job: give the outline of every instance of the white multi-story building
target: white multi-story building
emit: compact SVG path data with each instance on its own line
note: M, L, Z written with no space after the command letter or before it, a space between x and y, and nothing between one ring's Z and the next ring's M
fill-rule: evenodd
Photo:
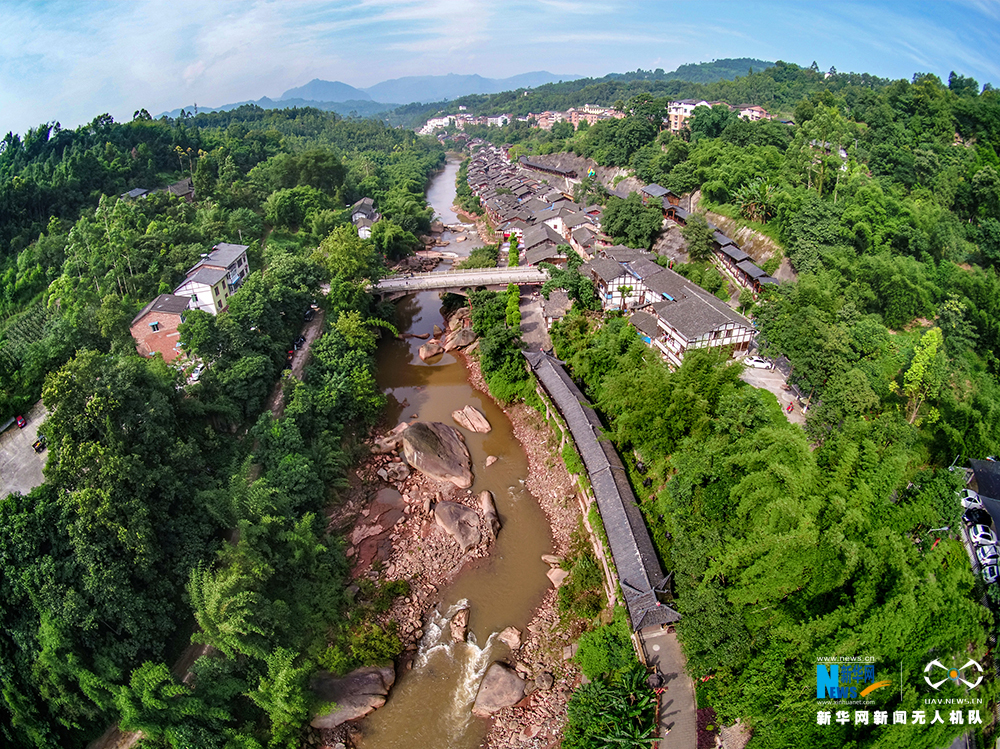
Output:
M174 290L174 295L191 298L191 309L200 309L214 315L224 310L228 305L228 299L239 287L250 271L246 253L249 246L224 243L214 246L211 253L203 255L201 260L188 271L186 279Z

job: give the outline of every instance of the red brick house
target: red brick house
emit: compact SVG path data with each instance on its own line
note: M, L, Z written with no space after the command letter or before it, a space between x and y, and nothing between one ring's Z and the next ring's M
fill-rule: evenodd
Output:
M180 355L178 326L184 321L186 312L190 309L191 297L183 297L170 294L161 294L140 311L130 324L131 335L135 340L138 353L149 358L160 352L166 362L171 362Z

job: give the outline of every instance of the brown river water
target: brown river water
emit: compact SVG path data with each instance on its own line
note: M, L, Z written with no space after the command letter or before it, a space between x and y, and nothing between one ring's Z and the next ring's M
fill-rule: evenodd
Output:
M482 675L492 661L509 655L509 649L495 635L511 624L523 632L549 584L541 555L552 552L552 540L547 518L523 485L528 471L526 454L515 438L508 417L489 397L470 386L464 364L449 352L426 364L417 356L421 339L384 340L378 351L378 382L389 401L387 412L389 427L414 418L453 424L450 413L468 403L481 410L494 428L487 434L464 433L476 472L473 492L492 491L503 526L488 558L467 566L452 584L441 591L441 603L424 624L425 634L412 670L401 672L385 706L373 712L362 722L358 744L364 749L472 749L481 745L488 725L470 712ZM397 301L397 322L400 333L431 333L433 325L445 325L437 292L422 292ZM428 191L428 202L447 225L459 222L452 210L459 159L449 155L447 167L433 179ZM467 643L453 643L448 635L447 622L460 601L467 601L471 608ZM452 243L443 250L465 256L480 242L472 233L469 241L457 244L449 231L443 237ZM485 469L487 455L500 459Z

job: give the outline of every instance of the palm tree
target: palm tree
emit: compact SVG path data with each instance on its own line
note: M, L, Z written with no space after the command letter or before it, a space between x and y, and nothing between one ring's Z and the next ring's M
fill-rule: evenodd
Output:
M774 202L775 187L766 178L758 177L737 190L734 196L742 216L752 221L764 224L773 217L775 211Z
M631 295L633 291L633 287L631 286L622 285L617 288L618 293L621 295L621 310L624 311L626 307L626 300L627 296Z

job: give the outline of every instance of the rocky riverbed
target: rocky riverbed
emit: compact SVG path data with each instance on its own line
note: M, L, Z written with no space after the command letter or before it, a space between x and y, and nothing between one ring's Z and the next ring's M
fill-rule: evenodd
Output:
M512 663L522 674L533 678L546 673L554 675L551 689L535 689L518 705L505 708L494 714L485 743L491 749L512 749L516 747L550 747L561 737L566 718L566 706L573 689L580 681L580 670L568 658L575 652L570 633L562 631L556 606L557 590L548 591L523 635L520 649L512 653ZM523 404L515 404L504 409L514 428L515 435L527 453L529 465L527 488L538 501L550 523L556 555L561 558L569 551L570 537L579 524L580 511L575 488L558 454L558 445L543 417L535 410ZM470 381L479 391L488 392L476 358L464 355Z
M433 519L433 507L440 502L455 502L477 515L481 530L490 526L478 494L408 469L397 450L371 455L355 472L348 500L330 515L330 527L344 532L354 577L409 580L411 594L398 600L383 617L383 622L395 621L405 649L397 664L403 670L411 668L427 623L441 601L440 591L457 577L464 567L488 556L494 542L489 532L481 532L479 542L466 550ZM561 736L568 698L579 679L578 669L567 659L572 652L570 634L560 630L555 588L548 591L527 628L513 639L506 662L527 682L526 697L516 705L493 713L485 745L497 749L549 746ZM579 521L579 507L570 478L558 457L558 446L542 416L520 403L504 409L529 460L527 488L538 501L551 525L556 558L567 553L571 535ZM350 725L314 733L313 743L334 747L338 742L350 746L352 729ZM475 357L463 355L471 384L482 392L487 392ZM476 465L474 471L490 471L489 465Z

